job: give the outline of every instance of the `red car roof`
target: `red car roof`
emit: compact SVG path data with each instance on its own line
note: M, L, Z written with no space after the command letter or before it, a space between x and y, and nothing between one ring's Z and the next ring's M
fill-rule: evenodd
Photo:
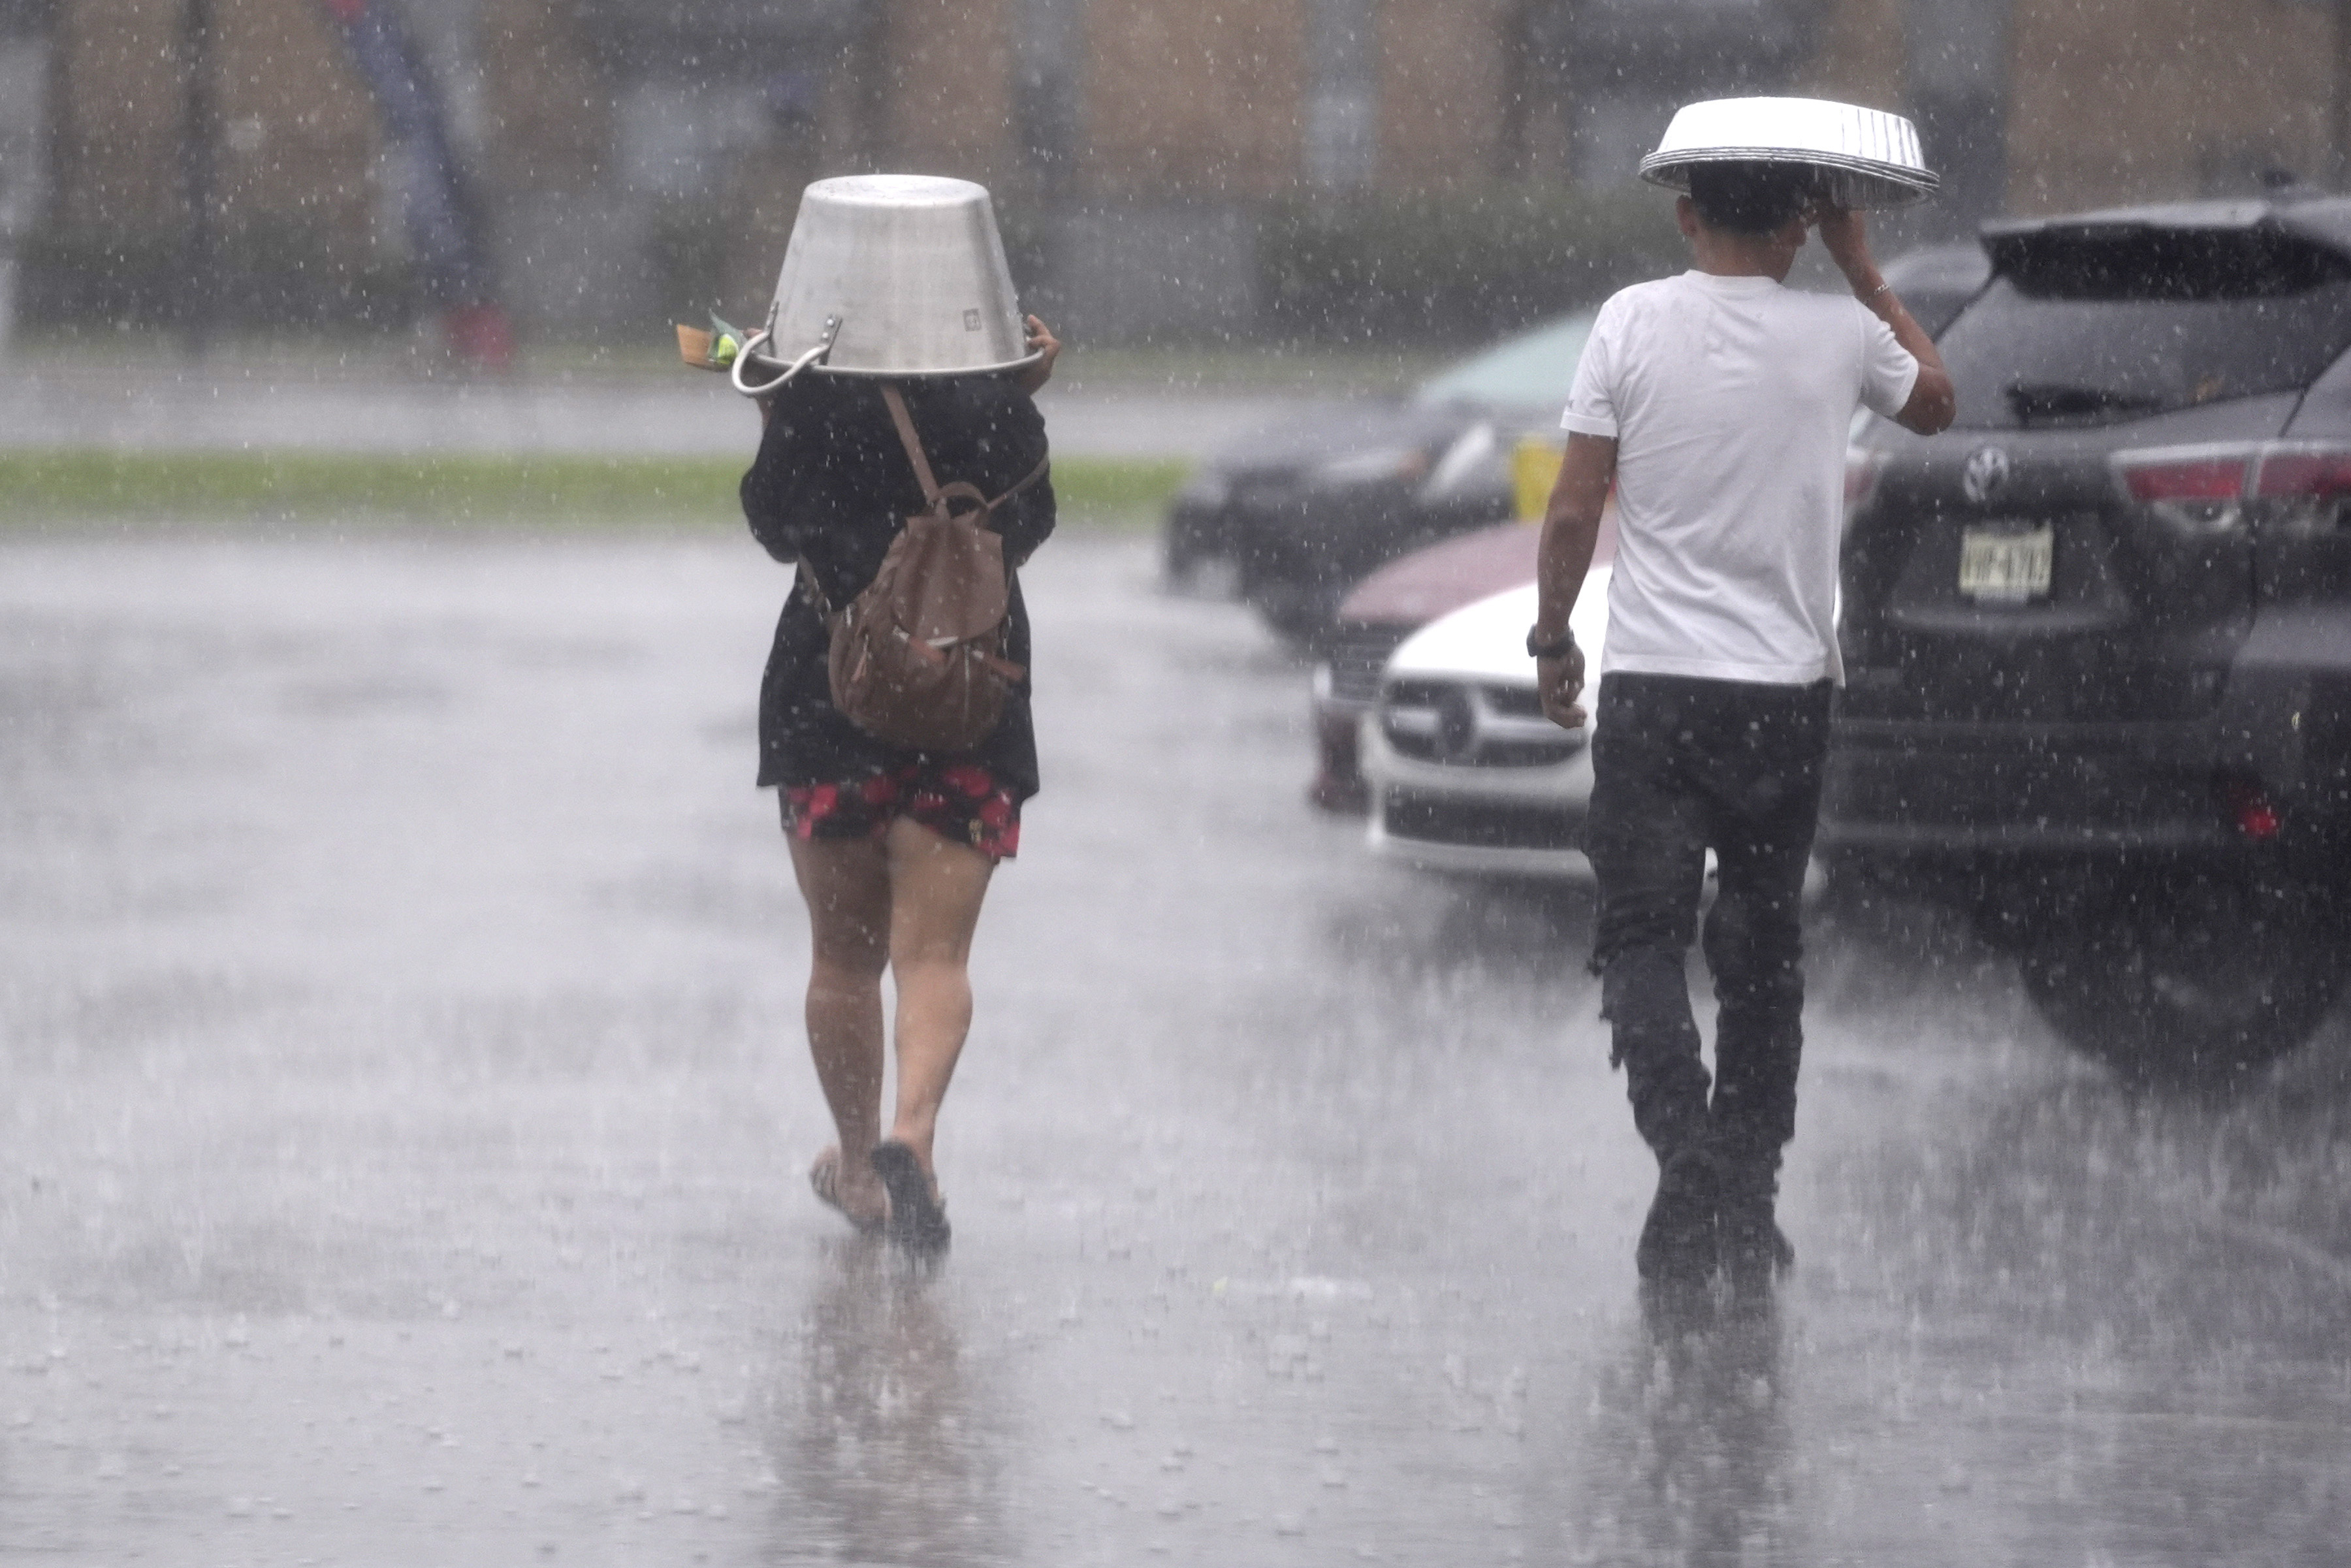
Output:
M1340 622L1418 626L1478 600L1534 580L1540 526L1512 521L1490 526L1428 546L1379 568L1350 591L1337 611ZM1604 519L1593 559L1594 565L1612 559L1615 539L1613 506Z

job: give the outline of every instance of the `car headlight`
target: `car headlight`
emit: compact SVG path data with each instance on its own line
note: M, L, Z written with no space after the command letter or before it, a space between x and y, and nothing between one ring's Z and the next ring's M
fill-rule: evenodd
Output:
M1326 461L1311 469L1311 479L1320 484L1341 486L1389 483L1413 484L1422 478L1429 471L1430 458L1426 451L1416 446L1376 449Z

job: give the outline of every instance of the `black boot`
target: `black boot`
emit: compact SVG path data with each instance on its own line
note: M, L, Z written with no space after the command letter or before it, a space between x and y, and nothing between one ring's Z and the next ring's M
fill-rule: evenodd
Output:
M1777 1156L1768 1159L1725 1158L1721 1166L1718 1233L1722 1265L1735 1293L1754 1294L1768 1291L1774 1279L1793 1270L1795 1250L1777 1224L1775 1215Z
M1719 1257L1718 1208L1721 1189L1719 1166L1713 1152L1702 1142L1693 1142L1661 1158L1658 1186L1636 1246L1636 1270L1641 1279L1661 1284L1702 1284L1712 1274Z
M1641 1279L1656 1285L1704 1284L1717 1263L1716 1213L1719 1167L1710 1145L1708 1074L1700 1060L1700 1040L1691 1017L1681 955L1661 947L1635 947L1611 958L1603 975L1603 1015L1612 1025L1612 1061L1623 1065L1636 1129L1659 1159L1659 1184L1636 1246L1635 1265Z

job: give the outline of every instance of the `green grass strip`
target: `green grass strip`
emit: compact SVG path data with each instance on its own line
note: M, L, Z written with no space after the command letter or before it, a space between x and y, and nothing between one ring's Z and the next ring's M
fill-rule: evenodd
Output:
M274 452L145 452L62 448L0 451L0 522L19 523L96 518L323 521L372 515L454 523L618 521L639 517L740 523L737 487L747 459L560 455L388 455ZM1055 460L1052 476L1062 516L1071 522L1135 525L1155 517L1185 477L1182 461L1073 457Z

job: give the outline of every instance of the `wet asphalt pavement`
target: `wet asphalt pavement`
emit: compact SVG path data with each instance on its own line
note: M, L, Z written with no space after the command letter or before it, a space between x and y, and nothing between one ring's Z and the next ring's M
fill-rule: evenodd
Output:
M1814 925L1806 1092L1782 1215L1802 1258L1775 1314L1693 1327L1644 1318L1630 1259L1653 1168L1634 1139L1582 964L1588 903L1431 882L1367 862L1355 827L1308 812L1303 671L1234 606L1161 596L1144 539L1071 530L1030 569L1047 784L981 925L977 1023L940 1145L957 1244L937 1274L909 1273L815 1205L802 1174L827 1131L797 1021L807 934L768 798L750 789L755 681L785 576L730 531L580 538L371 534L342 540L21 533L0 545L0 1560L49 1563L2007 1564L2338 1563L2351 1531L2351 1030L2343 1019L2233 1105L2137 1098L2071 1057L2028 1009L2011 967L1928 909L1823 913Z

